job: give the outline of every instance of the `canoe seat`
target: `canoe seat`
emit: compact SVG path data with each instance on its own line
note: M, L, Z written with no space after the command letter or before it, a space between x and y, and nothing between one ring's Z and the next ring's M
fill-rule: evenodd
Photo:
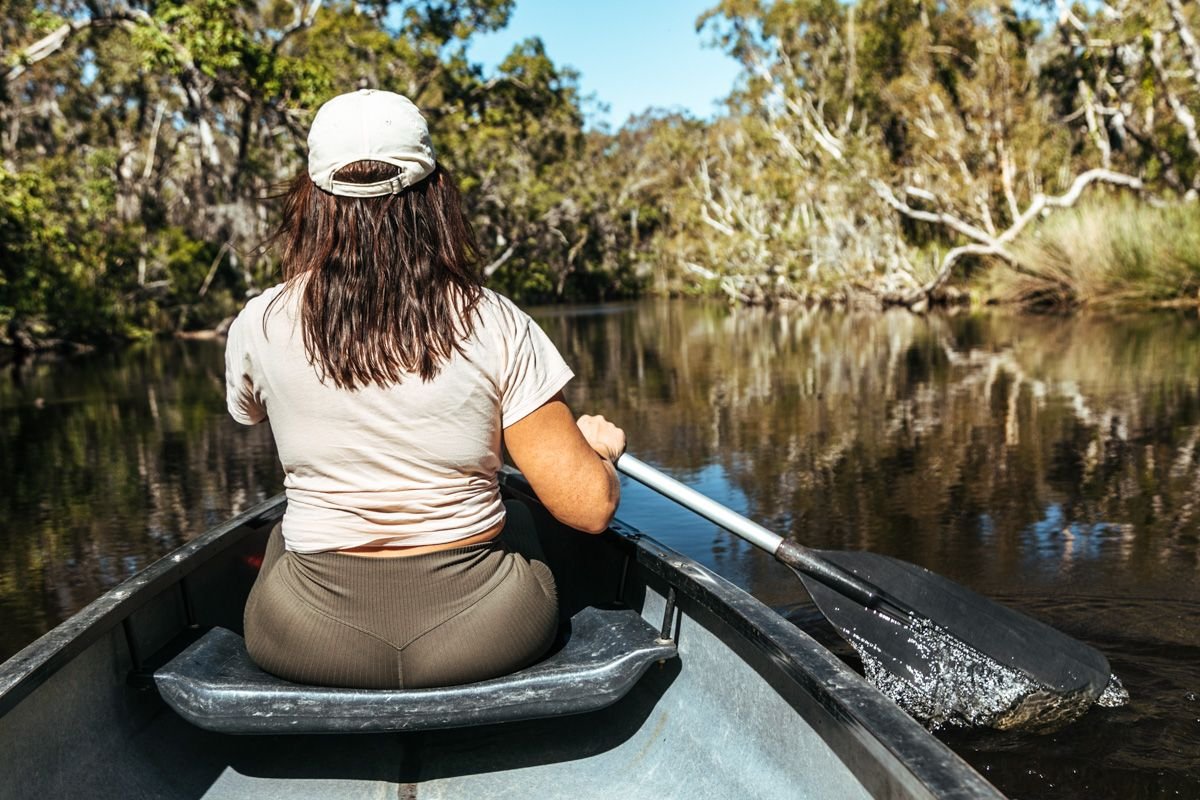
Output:
M514 674L472 684L440 688L405 690L368 690L299 685L261 671L249 658L242 637L224 628L213 628L153 674L160 696L185 719L203 729L232 734L320 733L402 731L470 726L588 712L608 706L623 697L654 662L676 656L675 643L659 643L657 631L632 610L585 608L571 619L566 643L546 659Z

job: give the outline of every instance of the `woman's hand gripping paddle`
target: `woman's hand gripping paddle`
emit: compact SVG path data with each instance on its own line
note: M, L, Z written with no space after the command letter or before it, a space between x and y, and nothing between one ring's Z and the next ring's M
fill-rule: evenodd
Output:
M615 462L618 470L764 550L796 572L821 612L862 656L867 677L912 714L932 724L950 723L1042 730L1058 728L1082 714L1113 684L1113 694L1123 693L1103 653L1021 613L1011 610L925 569L894 558L863 552L815 550L790 542L625 453Z

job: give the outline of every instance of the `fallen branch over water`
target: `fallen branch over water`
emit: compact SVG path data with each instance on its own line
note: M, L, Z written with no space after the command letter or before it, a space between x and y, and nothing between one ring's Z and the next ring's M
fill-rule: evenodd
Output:
M1080 174L1064 194L1053 197L1038 193L1007 229L997 235L992 235L985 230L945 211L932 212L914 208L899 198L891 188L881 181L875 180L871 184L883 201L896 211L909 218L942 226L973 240L973 243L954 247L945 254L937 272L929 281L913 290L884 299L888 302L912 308L926 304L931 296L946 283L958 261L967 255L994 256L1006 262L1015 271L1032 274L1008 247L1031 222L1050 208L1070 208L1076 204L1087 187L1097 182L1126 187L1141 192L1145 186L1140 178L1106 169L1098 168ZM922 190L918 195L942 204L936 196Z

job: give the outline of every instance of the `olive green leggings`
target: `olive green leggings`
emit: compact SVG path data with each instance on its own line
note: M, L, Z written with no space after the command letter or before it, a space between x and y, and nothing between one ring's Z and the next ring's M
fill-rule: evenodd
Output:
M287 680L316 685L388 689L445 686L477 681L512 672L537 660L552 645L559 622L554 579L542 556L529 508L519 502L507 501L505 529L494 541L408 557L370 558L332 551L312 554L285 551L279 525L271 533L263 565L246 606L245 628L248 653L261 668Z

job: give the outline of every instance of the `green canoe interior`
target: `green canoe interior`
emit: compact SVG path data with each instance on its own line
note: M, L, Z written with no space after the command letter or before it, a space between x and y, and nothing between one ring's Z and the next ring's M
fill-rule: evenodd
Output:
M596 538L565 530L534 504L541 536L567 611L621 604L634 608L655 628L662 624L669 590L676 589L674 627L679 657L654 664L626 696L607 708L579 715L413 733L232 736L195 728L166 707L143 674L185 646L188 632L217 625L240 632L242 608L269 530L284 509L278 497L205 534L112 591L4 664L0 678L0 797L340 798L625 797L863 798L1003 797L990 784L812 639L741 591L699 565L620 525ZM528 497L519 476L505 475L505 492Z

